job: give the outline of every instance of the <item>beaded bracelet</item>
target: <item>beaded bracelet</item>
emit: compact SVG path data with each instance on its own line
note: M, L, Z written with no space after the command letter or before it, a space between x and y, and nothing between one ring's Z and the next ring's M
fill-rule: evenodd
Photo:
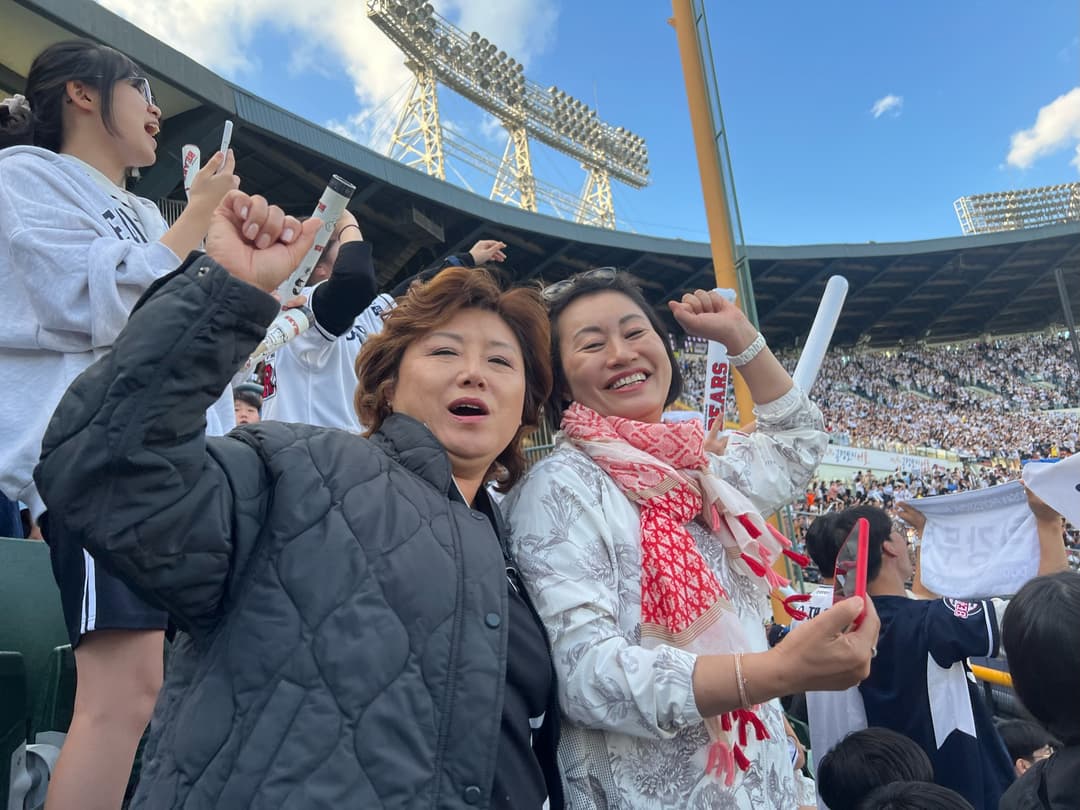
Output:
M764 337L759 331L756 337L747 348L740 353L729 357L730 363L736 367L740 367L745 365L752 361L766 346L766 342Z

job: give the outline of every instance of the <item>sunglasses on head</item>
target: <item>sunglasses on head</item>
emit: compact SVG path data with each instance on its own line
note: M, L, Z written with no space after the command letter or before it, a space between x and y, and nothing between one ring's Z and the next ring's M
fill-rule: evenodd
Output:
M608 266L598 268L580 273L563 280L553 283L544 287L541 293L544 300L550 303L559 300L569 293L578 283L588 280L593 280L606 282L614 279L619 271L614 267Z

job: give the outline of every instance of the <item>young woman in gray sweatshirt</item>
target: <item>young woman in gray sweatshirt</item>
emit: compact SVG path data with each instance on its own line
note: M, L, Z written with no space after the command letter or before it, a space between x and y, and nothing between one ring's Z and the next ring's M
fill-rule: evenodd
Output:
M217 202L238 184L232 155L215 155L194 181L186 212L169 228L153 203L125 190L129 169L153 165L161 117L147 76L124 54L94 43L76 40L53 44L34 58L24 93L0 102L0 288L5 292L5 318L0 330L0 420L6 426L0 448L0 492L27 505L35 522L45 509L31 479L48 419L70 382L111 346L137 300L155 280L174 270L188 253L200 245ZM139 738L148 721L162 678L163 613L149 607L62 534L60 515L45 529L79 673L73 721L49 788L48 807L115 808L120 805ZM223 433L233 426L231 397L207 412L210 430Z

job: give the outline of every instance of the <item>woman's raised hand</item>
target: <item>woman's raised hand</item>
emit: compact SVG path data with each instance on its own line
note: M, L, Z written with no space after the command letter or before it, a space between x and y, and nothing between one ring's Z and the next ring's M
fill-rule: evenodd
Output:
M228 154L216 153L196 175L189 196L188 204L183 212L163 236L160 241L181 259L194 250L198 250L206 237L212 215L227 194L236 190L240 180L232 173L236 162L230 149Z
M215 209L227 193L239 187L240 179L234 174L235 160L233 150L229 149L227 154L217 153L205 164L195 176L188 194L188 204L202 209L208 214Z
M279 207L271 205L263 197L232 190L226 194L214 212L206 238L206 253L235 277L267 292L275 290L297 266L313 243L316 233L324 224L314 217L301 224L295 217L285 215Z
M898 502L895 508L896 516L912 526L921 539L926 522L926 518L921 511L917 510L913 505L907 502Z
M756 339L757 332L740 308L715 292L698 289L692 293L685 294L680 301L668 301L672 314L689 335L723 343L731 354L739 354Z

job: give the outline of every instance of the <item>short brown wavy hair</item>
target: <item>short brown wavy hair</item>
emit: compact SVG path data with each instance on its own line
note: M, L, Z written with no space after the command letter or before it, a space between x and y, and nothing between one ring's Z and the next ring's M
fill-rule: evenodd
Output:
M384 318L384 330L365 342L356 360L357 386L353 402L361 423L368 427L366 435L374 434L391 413L389 401L405 350L411 343L445 323L463 310L476 309L493 312L505 322L519 342L524 359L525 393L522 423L510 444L501 452L488 471L487 480L494 478L499 465L505 468L506 476L499 475L498 491L506 492L519 480L526 468L523 440L539 426L543 405L551 393L550 324L538 287L503 288L493 267L449 267L427 282L415 282Z

